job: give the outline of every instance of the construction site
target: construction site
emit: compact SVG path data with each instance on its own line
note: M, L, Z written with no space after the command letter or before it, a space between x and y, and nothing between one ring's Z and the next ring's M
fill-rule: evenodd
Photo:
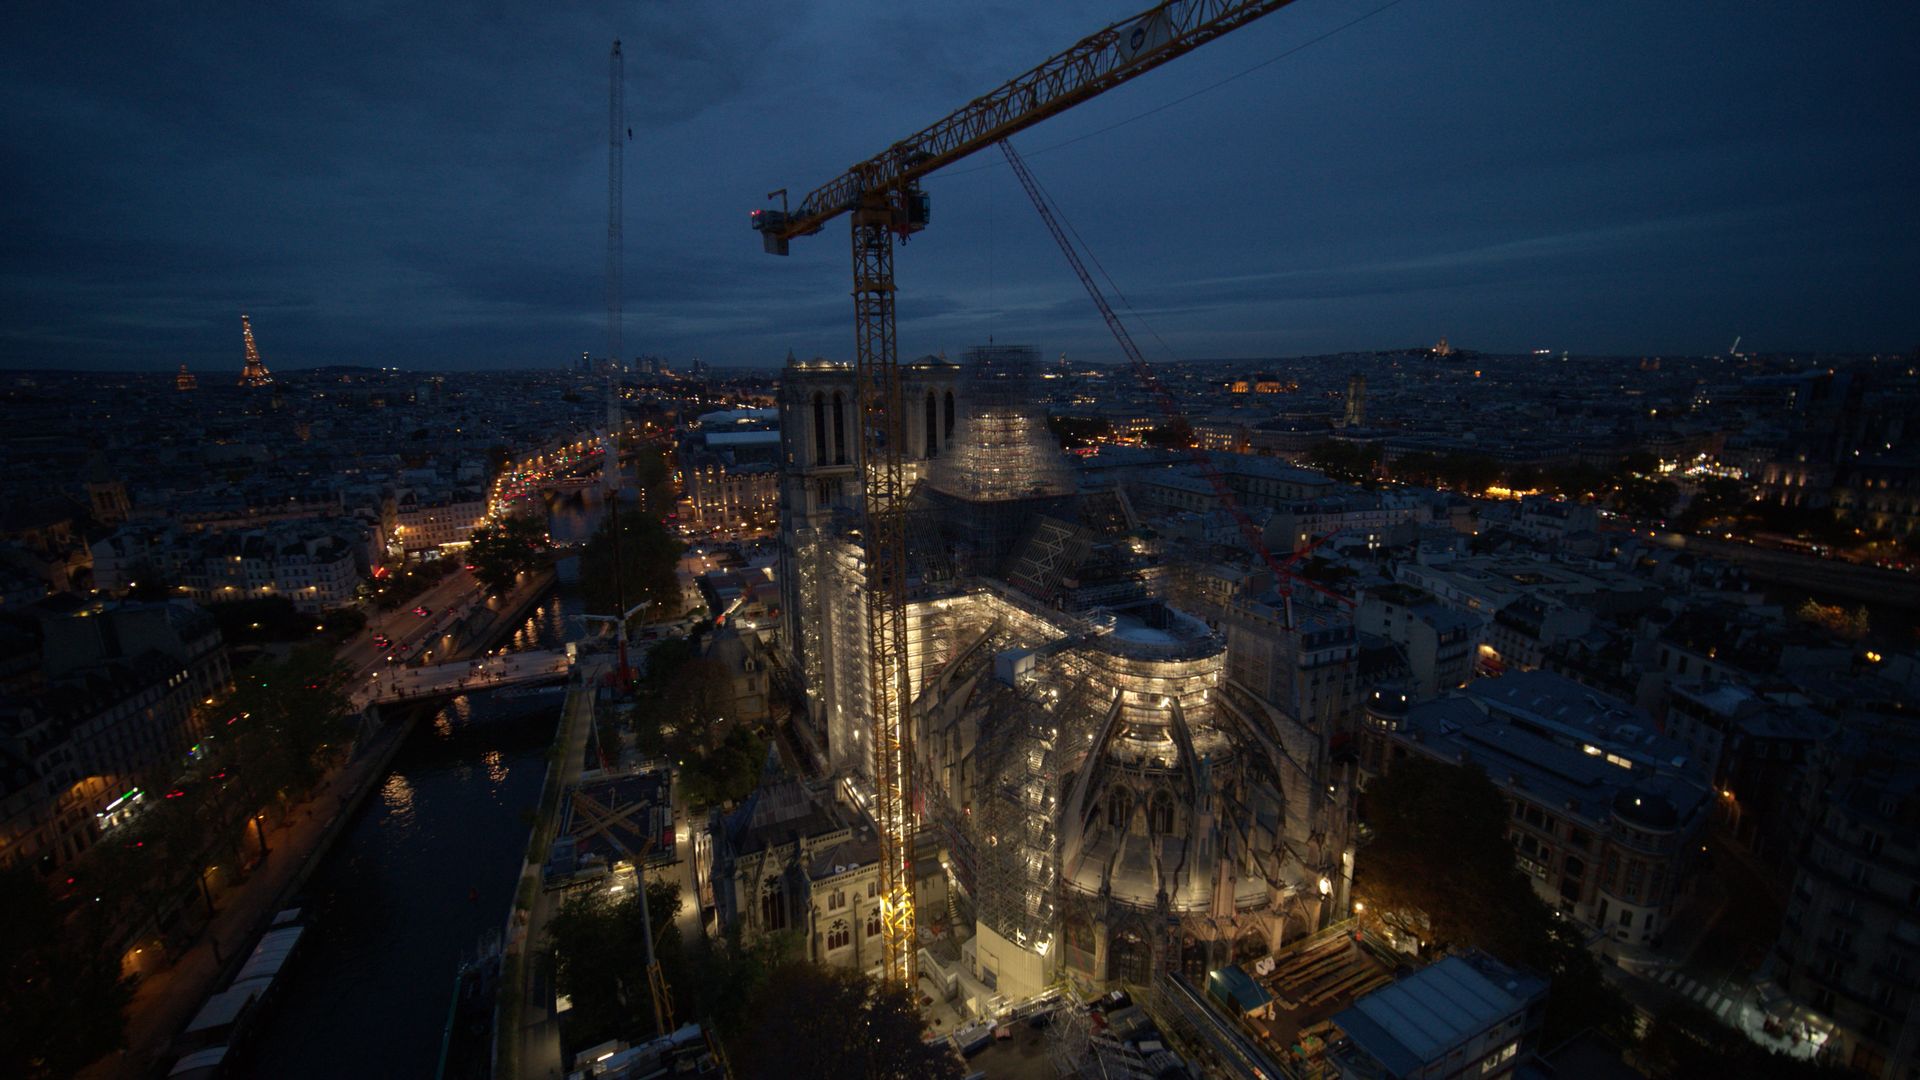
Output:
M1143 528L1120 488L1079 489L1035 402L1033 350L1005 346L968 351L957 371L934 360L909 367L926 429L909 433L914 488L906 506L905 664L917 847L938 852L939 870L919 867L915 878L938 877L973 917L942 936L923 928L914 941L923 991L972 1015L993 1015L1071 979L1091 991L1118 984L1149 985L1158 971L1179 971L1197 983L1218 965L1255 961L1344 911L1351 866L1346 779L1330 762L1324 736L1227 679L1226 638L1161 595L1171 555ZM783 535L791 670L802 674L809 723L822 745L822 764L863 807L873 800L873 744L865 545L835 443L854 378L846 365L792 363L783 382L783 435L788 461ZM952 434L934 427L954 401Z
M1164 550L1117 485L1080 482L1048 429L1032 348L999 345L901 363L895 329L894 247L931 221L921 177L982 149L998 147L1146 387L1173 421L1180 415L1087 268L1051 202L1006 138L1272 11L1282 2L1163 4L1097 33L804 197L752 215L772 255L844 213L851 218L856 335L853 363L789 358L780 381L782 658L814 764L874 825L884 943L874 974L917 991L923 1003L959 1022L1009 1015L1070 985L1088 995L1182 976L1196 986L1222 965L1257 962L1346 914L1352 873L1350 774L1332 761L1331 716L1311 724L1228 678L1227 636L1169 600L1179 554ZM1242 531L1290 596L1295 580L1238 510ZM1223 495L1227 485L1196 450L1201 471ZM941 912L922 918L920 904L939 896Z

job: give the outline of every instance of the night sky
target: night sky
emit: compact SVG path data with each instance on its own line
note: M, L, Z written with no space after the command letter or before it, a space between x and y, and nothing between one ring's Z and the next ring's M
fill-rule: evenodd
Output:
M278 5L14 4L0 33L0 366L239 370L244 309L270 365L383 364L415 369L554 365L605 346L607 50L617 35L627 54L625 351L728 364L777 364L788 352L848 358L853 343L845 224L796 242L790 259L763 255L746 216L773 188L803 193L1144 2L717 4L687 0L616 5L324 3L290 16ZM1152 330L1137 335L1155 358L1261 357L1424 344L1636 355L1742 349L1909 350L1920 344L1920 5L1866 0L1836 4L1402 0L1304 0L1017 138L1034 169ZM930 179L934 221L898 258L902 356L963 348L992 336L1096 361L1119 355L998 155L981 154Z

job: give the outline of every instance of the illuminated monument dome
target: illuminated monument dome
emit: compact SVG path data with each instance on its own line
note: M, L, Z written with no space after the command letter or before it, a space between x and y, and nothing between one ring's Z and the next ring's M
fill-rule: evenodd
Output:
M1344 910L1351 863L1340 794L1308 778L1325 774L1321 740L1226 677L1226 643L1212 628L1164 602L1161 558L1119 489L1076 487L1074 472L1048 432L1031 348L970 349L959 366L932 357L902 368L906 465L915 482L909 522L908 658L922 834L937 837L952 881L970 902L974 918L956 962L968 978L1013 1002L1068 974L1093 983L1147 982L1158 966L1200 977L1229 960L1249 961L1324 923L1328 909ZM857 530L858 456L852 368L841 363L790 360L782 376L782 544L786 658L807 699L806 721L831 770L864 791L870 766L863 557Z

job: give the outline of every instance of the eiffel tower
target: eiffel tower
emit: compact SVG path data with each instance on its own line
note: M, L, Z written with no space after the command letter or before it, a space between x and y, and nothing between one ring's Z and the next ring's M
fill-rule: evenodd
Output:
M248 316L243 313L242 318L243 335L245 347L245 364L238 383L241 387L259 387L271 384L273 380L270 373L262 361L255 343Z

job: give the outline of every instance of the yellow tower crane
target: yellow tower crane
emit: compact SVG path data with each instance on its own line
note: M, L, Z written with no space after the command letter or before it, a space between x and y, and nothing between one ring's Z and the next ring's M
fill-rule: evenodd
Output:
M866 552L865 614L873 757L872 811L880 838L885 976L911 992L916 983L913 851L914 804L906 615L906 485L901 453L901 396L895 338L894 242L926 227L930 206L918 180L1293 2L1289 0L1167 0L1127 19L1111 24L812 191L793 209L783 208L754 210L751 222L769 253L786 255L792 238L817 233L831 219L845 213L851 217L860 467L863 478L860 529Z

